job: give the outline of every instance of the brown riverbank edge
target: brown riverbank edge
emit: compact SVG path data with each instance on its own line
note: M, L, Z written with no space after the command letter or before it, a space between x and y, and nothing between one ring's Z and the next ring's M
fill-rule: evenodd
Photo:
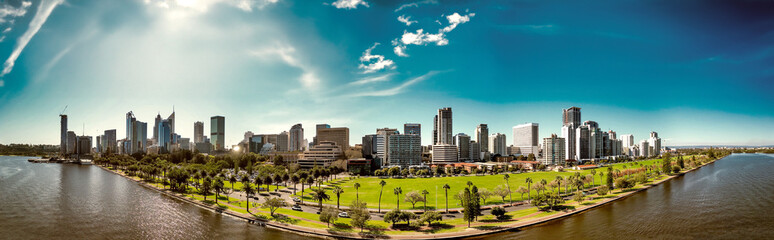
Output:
M618 196L606 199L588 206L580 206L569 212L563 212L544 217L522 222L518 222L511 225L497 226L492 229L483 230L479 229L469 229L459 232L432 234L408 235L364 235L336 232L281 223L273 222L256 218L250 215L240 213L226 209L224 210L193 200L187 198L182 194L171 192L165 189L160 189L141 180L137 180L106 168L102 166L96 165L100 168L135 182L142 186L178 200L185 202L190 203L213 212L219 213L262 226L268 227L297 234L319 237L337 239L375 239L379 238L384 239L457 239L482 236L511 231L516 231L531 227L538 226L545 223L582 213L595 208L627 197L631 195L651 188L671 179L682 176L721 159L726 158L724 157L704 164L690 170L655 181L639 189L620 194Z

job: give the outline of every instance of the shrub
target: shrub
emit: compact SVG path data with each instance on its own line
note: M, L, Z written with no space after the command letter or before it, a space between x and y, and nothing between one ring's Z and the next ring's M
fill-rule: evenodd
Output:
M608 191L609 193L609 189L608 187L603 185L603 186L598 187L597 190L598 195L602 196L607 195Z
M681 170L682 169L678 166L673 166L672 168L672 172L676 174L680 172Z
M623 177L615 179L615 186L619 188L627 189L633 187L635 184L635 182L626 177Z
M506 215L507 211L503 208L498 206L499 207L493 207L491 210L491 214L495 216L499 220L503 220L507 219Z
M644 173L640 173L636 175L635 176L634 178L637 183L643 183L647 182L648 178Z

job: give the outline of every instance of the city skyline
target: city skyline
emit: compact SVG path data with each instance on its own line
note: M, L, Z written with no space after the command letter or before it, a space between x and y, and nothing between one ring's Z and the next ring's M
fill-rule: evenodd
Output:
M379 127L397 128L406 123L423 124L422 145L432 145L432 118L439 108L454 108L452 135L463 133L473 137L478 124L488 124L489 134L502 133L512 143L511 127L525 123L539 123L539 139L561 134L562 110L574 106L584 109L581 121L596 120L604 132L612 129L620 135L633 134L635 144L647 139L652 130L665 136L663 146L686 145L771 145L774 141L774 103L771 67L774 54L770 45L774 35L761 29L772 29L771 4L745 1L697 4L688 2L655 4L644 2L630 5L569 3L565 5L498 1L483 3L429 1L403 8L404 2L369 1L355 6L332 5L333 0L311 5L290 1L256 1L249 5L200 1L188 6L171 1L71 2L48 0L0 5L19 14L1 16L4 31L0 37L0 60L5 60L0 86L0 143L59 144L59 114L66 105L70 131L95 137L112 128L120 139L125 135L125 113L132 111L140 122L151 123L159 111L164 117L175 109L176 133L193 139L193 123L203 121L206 136L210 117L219 115L227 118L225 146L236 144L247 130L257 133L280 133L300 122L305 128L305 138L312 142L313 126L323 123L350 129L350 146ZM687 15L678 9L701 9ZM575 11L581 5L587 11ZM628 14L636 10L643 15Z

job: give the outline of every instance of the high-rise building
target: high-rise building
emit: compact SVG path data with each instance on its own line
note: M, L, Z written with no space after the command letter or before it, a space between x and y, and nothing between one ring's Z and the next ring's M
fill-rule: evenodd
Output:
M420 135L414 134L395 134L387 136L387 151L388 149L387 158L390 166L400 166L404 168L415 165L420 165L422 162L422 148Z
M461 161L469 161L471 156L470 149L470 144L471 140L470 136L467 135L463 133L459 133L453 137L453 145L456 145L458 149L458 160Z
M404 125L404 134L415 134L421 136L421 124L417 123L407 123L405 124Z
M298 161L299 166L304 169L313 168L317 166L322 167L328 167L333 162L341 157L344 153L338 144L328 141L324 141L320 140L318 144L304 151L301 157Z
M458 162L458 155L456 146L449 144L444 144L440 145L433 145L432 150L432 164L443 164L454 163Z
M588 160L592 158L592 152L593 152L591 144L592 140L590 134L590 129L588 125L581 125L575 129L575 139L576 137L575 145L576 149L575 154L576 154L575 159L579 161L584 160Z
M134 153L135 152L133 146L132 146L135 141L136 137L137 139L136 132L135 128L136 129L135 125L136 119L131 111L126 114L126 124L125 153L130 154Z
M317 134L316 138L318 143L325 141L333 142L341 147L342 150L345 151L349 148L349 128L345 127L341 127L333 128L328 127L328 128L317 128Z
M140 152L145 153L148 145L147 144L147 123L139 121L135 121L134 125L135 129L133 134L134 138L134 142L132 144L133 149L133 153Z
M488 148L491 152L493 154L498 154L502 156L506 156L507 154L507 149L506 138L505 134L498 133L494 133L489 136L488 142L489 144Z
M652 132L650 133L650 137L648 140L649 146L653 148L653 151L648 153L653 156L659 156L661 152L661 138L658 137L658 133L656 132Z
M565 152L565 139L559 137L558 138L556 134L552 134L550 138L543 138L543 157L541 163L545 165L564 165L566 157Z
M76 154L77 152L77 140L78 140L76 135L75 132L72 131L68 131L67 134L67 153L65 154Z
M565 157L569 159L576 159L576 128L573 122L569 124L563 126L561 131L561 135L563 139L565 139L564 149L565 153Z
M588 120L590 121L584 121L583 125L587 126L589 130L589 136L590 154L589 158L591 159L600 158L604 156L604 142L603 135L608 135L602 132L597 122Z
M174 108L173 106L173 111L169 116L167 119L169 122L170 127L170 131L172 135L176 135L175 120L175 113ZM178 142L178 138L172 138L172 144L177 144Z
M581 108L575 107L571 107L563 110L563 126L567 126L571 124L574 124L574 126L580 126L581 122Z
M289 151L302 151L305 147L303 143L304 137L304 130L301 123L300 123L293 125L290 130L288 138L289 144L288 143Z
M477 162L481 161L481 148L479 143L471 140L470 142L469 159L472 161Z
M153 135L153 142L155 145L159 145L159 124L161 123L162 119L159 112L155 118L154 120Z
M225 117L221 116L212 116L211 119L211 143L213 147L212 149L216 151L221 151L225 150Z
M159 126L157 127L158 133L154 134L158 137L157 141L157 145L160 153L169 153L171 149L172 141L172 136L170 122L166 119L159 121Z
M636 144L634 141L633 135L631 134L627 134L625 135L621 135L622 147L625 148L629 148L635 146Z
M640 156L645 157L649 157L649 148L650 150L649 142L645 140L642 140L640 143L639 148L640 152Z
M519 125L513 127L513 145L519 147L537 147L539 144L539 128L538 123L527 123Z
M284 131L277 135L277 140L276 151L281 152L285 152L289 151L289 133L286 131Z
M363 157L367 159L374 159L376 156L377 151L375 142L376 140L377 135L373 134L369 135L365 135L362 139L362 149L361 149Z
M204 136L203 132L204 126L203 122L199 121L198 121L194 123L194 143L200 143L204 142Z
M106 144L106 150L113 154L118 153L118 151L116 129L112 129L104 131L105 140Z
M319 131L322 129L327 129L331 127L329 124L317 124L316 127L315 137L313 137L313 140L312 145L316 145L318 143L318 139Z
M96 138L96 149L98 153L102 153L104 151L103 148L102 140L104 139L104 135L98 135Z
M434 144L452 144L453 140L452 138L453 136L452 112L452 108L446 107L448 108L443 108L439 109L436 121L437 129L437 142Z
M488 125L486 124L480 124L476 127L475 134L475 141L479 142L481 152L489 152L489 147L488 149L489 144L488 139L489 138Z
M68 120L67 115L61 114L60 117L60 151L61 155L63 155L67 154L67 129L68 125L67 127L67 122Z
M90 136L78 136L76 145L77 145L77 154L80 156L87 155L91 154L92 142L92 137Z
M391 161L387 158L389 158L389 137L400 133L395 129L385 128L376 129L376 136L374 140L374 146L376 150L376 159L381 160L382 165L388 165Z

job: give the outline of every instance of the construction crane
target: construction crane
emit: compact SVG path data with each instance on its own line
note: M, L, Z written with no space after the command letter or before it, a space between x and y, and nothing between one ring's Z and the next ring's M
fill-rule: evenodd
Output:
M60 116L63 115L66 110L68 106L69 105L66 105L60 114Z

